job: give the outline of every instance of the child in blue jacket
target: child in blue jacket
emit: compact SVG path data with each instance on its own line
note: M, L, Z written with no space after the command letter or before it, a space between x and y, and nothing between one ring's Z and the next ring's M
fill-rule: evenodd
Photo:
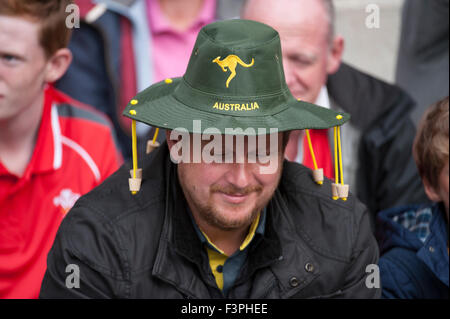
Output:
M383 298L418 298L422 299L435 298L448 298L449 286L449 233L448 229L449 211L449 97L431 105L423 117L413 145L413 154L427 195L434 204L398 207L380 212L377 219L378 225L377 239L379 240L381 257L379 263L383 293Z

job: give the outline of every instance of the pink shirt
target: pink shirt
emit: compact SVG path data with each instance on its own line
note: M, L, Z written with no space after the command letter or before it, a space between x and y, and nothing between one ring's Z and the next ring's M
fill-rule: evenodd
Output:
M186 31L182 32L173 29L161 10L158 0L147 0L147 8L153 44L152 48L153 52L154 70L154 83L169 78L183 76L186 70L198 33L203 26L215 21L216 0L205 0L199 15L193 24Z

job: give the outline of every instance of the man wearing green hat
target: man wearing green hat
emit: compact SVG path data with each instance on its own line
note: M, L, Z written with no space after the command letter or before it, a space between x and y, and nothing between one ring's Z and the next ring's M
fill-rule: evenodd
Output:
M41 298L306 298L314 297L377 298L381 292L366 269L378 261L378 247L372 235L367 209L350 193L332 199L332 182L313 178L311 170L299 164L283 161L283 154L290 130L299 129L339 127L349 119L348 115L297 100L290 93L284 79L279 34L268 26L257 22L242 20L230 20L207 25L200 31L184 77L162 81L139 93L125 109L124 114L133 120L166 129L166 142L138 163L135 147L133 165L125 165L103 184L79 200L64 220L48 258L48 267L40 293ZM66 273L69 264L75 273Z

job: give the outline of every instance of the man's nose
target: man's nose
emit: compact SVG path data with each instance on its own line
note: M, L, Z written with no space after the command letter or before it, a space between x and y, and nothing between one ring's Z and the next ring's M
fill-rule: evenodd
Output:
M233 185L238 188L242 189L252 184L252 174L250 165L247 163L233 163L233 165L232 163L229 171L228 171L226 176L227 182Z

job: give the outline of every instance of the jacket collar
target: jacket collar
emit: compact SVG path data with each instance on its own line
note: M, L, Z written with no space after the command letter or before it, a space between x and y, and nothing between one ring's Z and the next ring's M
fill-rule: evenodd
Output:
M214 279L210 272L208 259L201 242L195 231L187 211L187 203L177 178L177 166L172 163L167 150L166 161L166 182L165 217L158 249L152 274L162 280L174 286L186 296L197 298L223 297L217 287ZM245 283L260 269L271 266L270 276L279 282L280 294L284 299L297 293L318 276L320 266L313 257L313 253L308 249L307 244L300 239L290 219L288 209L278 188L267 207L266 224L264 234L257 233L249 249L248 261L244 265L240 277L235 281L235 286ZM262 298L268 289L265 285L258 288L252 287L251 298ZM303 284L295 287L290 286L289 282L294 276ZM303 266L309 263L315 265L314 271L305 272ZM160 148L167 147L165 142ZM282 178L289 178L284 173ZM281 242L285 242L282 249ZM287 255L283 256L284 249Z
M166 180L165 218L153 271L153 275L173 285L185 295L197 298L209 298L216 293L217 298L221 296L213 277L209 276L210 270L207 255L191 221L187 209L187 203L177 177L177 166L171 162L167 152L166 161L167 165ZM270 222L271 218L267 216L264 235L256 233L250 248L248 265L243 272L242 277L236 281L245 281L258 269L277 261L281 253L281 247L278 236ZM165 142L161 147L167 147ZM266 215L271 215L269 210ZM202 279L200 281L199 272Z
M401 247L415 251L418 258L424 262L431 272L444 283L449 287L449 257L447 252L448 228L444 215L444 209L441 203L431 205L432 216L429 227L430 233L423 243L413 232L393 220L394 217L404 214L409 211L417 212L419 210L429 206L410 205L392 208L380 212L377 217L377 238L380 248L380 254L382 255L393 247Z
M444 209L442 203L433 205L433 209L432 218L430 226L430 233L423 246L417 253L418 258L421 259L434 274L441 281L449 288L449 256L447 251L448 231L448 225L445 220L444 213Z

